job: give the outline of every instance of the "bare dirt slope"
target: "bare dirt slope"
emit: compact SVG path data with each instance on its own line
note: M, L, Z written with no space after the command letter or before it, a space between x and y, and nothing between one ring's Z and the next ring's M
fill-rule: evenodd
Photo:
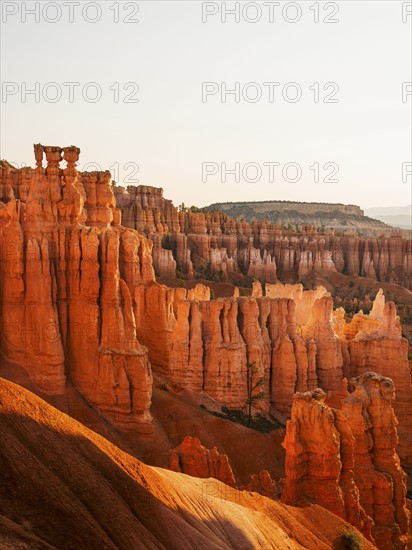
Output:
M50 404L99 434L124 451L152 466L167 467L169 463L169 453L171 449L181 444L187 435L197 437L209 448L216 446L221 453L227 454L238 484L247 484L251 475L265 469L269 471L274 479L284 478L284 450L281 445L285 431L280 429L269 433L263 433L208 413L201 405L206 406L208 410L220 409L215 401L203 392L199 394L185 390L181 391L171 388L167 391L160 389L164 384L164 378L156 374L153 389L151 413L153 417L154 434L144 436L131 432L119 431L102 417L79 393L69 382L63 395L55 396L45 395L36 388L23 368L0 357L0 376L29 390Z
M203 480L145 465L66 415L58 411L30 392L0 378L0 548L117 549L149 549L153 548L182 549L283 549L308 548L325 549L334 547L341 529L348 525L336 516L316 506L304 509L295 509L253 494L231 490L216 480ZM365 540L365 549L372 548Z

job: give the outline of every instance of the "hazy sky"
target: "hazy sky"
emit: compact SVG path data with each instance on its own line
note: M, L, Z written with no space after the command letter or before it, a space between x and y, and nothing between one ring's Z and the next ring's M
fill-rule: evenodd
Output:
M411 94L402 103L402 83L411 81L411 35L412 13L404 24L401 10L412 11L411 3L394 1L288 2L273 3L239 2L240 22L224 11L235 8L235 2L160 1L140 2L38 2L39 18L23 12L35 8L36 2L3 2L1 51L2 81L1 158L34 166L32 143L81 147L80 169L111 168L117 182L161 186L175 203L204 205L219 201L270 199L354 203L365 207L410 205L412 176L402 181L402 163L411 163ZM224 88L234 89L238 81L239 95L224 95ZM40 97L24 93L37 87ZM205 81L211 94L201 96ZM238 170L238 175L222 174L226 170ZM335 23L323 22L325 18L339 21ZM102 99L92 102L99 91Z

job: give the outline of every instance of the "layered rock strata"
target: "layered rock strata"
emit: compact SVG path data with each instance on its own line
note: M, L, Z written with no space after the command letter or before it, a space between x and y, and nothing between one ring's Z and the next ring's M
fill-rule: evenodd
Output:
M287 423L286 434L283 444L286 450L286 461L285 465L286 479L281 498L282 502L298 505L306 502L319 504L341 517L348 520L368 538L371 539L371 530L373 523L361 506L359 492L354 480L354 449L355 439L338 413L324 404L326 395L320 388L309 392L296 394L294 398L291 418Z
M282 296L285 287L277 284L280 297L275 297L276 288L270 289L271 296L222 298L211 301L204 295L197 299L182 289L171 289L153 282L138 286L135 295L135 313L138 339L148 347L150 360L153 366L168 377L172 384L198 391L204 390L219 402L232 408L244 408L248 397L248 365L253 365L252 382L253 387L260 381L252 395L264 392L259 399L254 400L254 408L289 415L293 397L297 387L305 391L318 386L320 379L326 391L338 390L341 386L342 370L341 339L334 333L331 315L332 311L332 299L325 289L320 289L318 293L311 291L307 294L299 287L303 302L311 305L304 318L301 305L292 298Z
M399 444L397 450L402 462L403 467L412 475L412 397L411 374L408 361L408 342L402 335L401 326L393 302L386 302L382 291L378 292L370 314L365 316L362 312L355 314L350 323L342 322L343 310L337 310L334 314L334 323L336 332L340 333L342 340L342 345L346 355L347 369L347 376L354 377L369 371L374 371L392 379L396 388L396 398L394 402L394 408L398 421Z
M344 319L342 310L332 311L332 298L324 287L311 291L304 291L301 285L266 285L265 294L259 285L255 283L252 297L235 297L212 300L202 287L193 290L173 289L151 282L137 287L135 295L135 313L138 339L148 347L150 360L154 368L163 374L175 386L206 392L225 407L245 410L249 395L248 366L253 365L253 386L261 381L252 394L253 410L272 414L285 419L290 415L294 392L305 392L320 387L328 394L328 403L338 407L347 395L346 379L371 368L386 375L391 375L400 387L394 406L399 418L400 441L398 451L404 467L410 472L411 442L411 416L412 389L408 366L406 341L401 336L399 321L392 302L385 303L381 291L377 296L370 315L357 314L349 324Z
M335 271L350 275L359 275L385 282L399 283L408 288L412 287L412 240L404 238L395 231L389 236L361 238L355 233L341 236L330 232L319 232L312 226L304 226L299 233L269 223L265 220L248 223L243 220L235 219L218 210L207 212L180 207L180 211L168 200L163 197L163 189L146 186L130 187L126 189L119 187L114 188L117 203L122 212L124 225L138 230L156 242L153 252L154 264L159 275L168 276L177 270L190 278L194 275L210 277L216 276L223 280L229 280L231 273L239 273L260 278L270 283L291 275L297 280L314 271L326 273Z
M379 293L370 315L356 314L350 324L345 321L343 311L332 312L332 299L324 287L304 292L302 285L266 284L265 291L256 283L251 297L234 296L211 301L209 288L198 284L193 290L173 289L156 283L152 263L152 249L166 268L171 261L190 262L190 252L205 260L208 247L199 244L212 239L216 255L222 243L227 258L235 259L238 230L247 237L249 247L256 244L254 227L204 213L178 211L153 188L137 188L126 193L110 186L110 172L79 173L76 169L80 149L70 147L63 149L35 145L36 168L16 170L6 162L1 162L0 199L1 265L1 350L8 359L24 366L42 392L62 393L68 377L93 405L120 425L142 430L150 424L151 371L149 362L174 385L206 392L224 406L242 410L249 398L248 372L253 364L252 386L259 382L252 395L254 411L290 416L294 392L312 390L319 386L339 403L345 393L341 380L371 369L393 377L400 390L394 405L399 418L400 456L408 468L411 462L411 387L408 366L406 341L401 337L399 321L392 303L385 304ZM121 226L121 214L113 194L114 188L128 224L144 211L136 228L152 237L146 240L138 231ZM262 242L275 244L267 225L259 229ZM187 249L187 235L190 228L200 238ZM345 255L334 262L337 270L345 269ZM351 248L351 269L356 269L358 259ZM398 262L403 248L399 246L391 261ZM132 213L125 210L133 196ZM244 256L241 269L250 269ZM294 265L289 254L286 269ZM168 242L159 244L160 233ZM266 257L268 266L276 255ZM59 166L64 157L66 168ZM45 153L47 166L42 167Z
M80 150L74 146L65 148L34 145L36 168L15 169L5 162L1 163L0 241L1 351L8 361L17 363L25 368L38 388L46 394L62 394L69 378L86 399L112 422L122 428L146 432L152 430L149 409L151 400L152 376L147 350L137 339L133 303L133 297L136 286L154 279L151 256L151 244L137 232L122 226L110 183L110 172L79 173L76 168ZM46 167L42 167L44 154L46 158ZM67 167L60 167L63 159Z
M378 548L386 549L397 548L405 548L409 522L409 516L406 506L406 476L400 465L400 459L395 450L398 444L397 421L393 407L395 396L395 387L391 379L373 373L367 372L353 379L354 391L342 403L342 412L355 439L354 454L354 478L360 494L360 501L367 514L371 516L375 524L372 532Z
M326 394L320 389L295 395L291 418L287 424L284 446L286 450L286 479L281 499L284 503L294 504L317 503L350 522L381 549L406 548L409 517L406 506L406 474L402 471L396 449L398 439L396 427L397 423L392 406L394 395L394 385L390 379L377 374L368 372L352 380L355 390L343 401L341 410L332 409L324 403Z

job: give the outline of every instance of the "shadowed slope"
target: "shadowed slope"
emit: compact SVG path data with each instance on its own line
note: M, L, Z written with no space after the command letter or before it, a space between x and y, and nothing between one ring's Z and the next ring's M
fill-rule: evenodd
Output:
M329 548L346 522L316 506L301 511L251 493L236 491L215 480L198 479L145 465L19 386L0 378L0 548L23 548L23 541L33 548L50 548L149 549L154 548L187 549L318 548ZM373 548L366 543L364 548Z

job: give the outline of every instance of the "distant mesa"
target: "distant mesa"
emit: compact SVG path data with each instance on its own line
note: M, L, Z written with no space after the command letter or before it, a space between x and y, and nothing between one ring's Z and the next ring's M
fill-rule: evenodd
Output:
M369 218L359 206L336 203L301 202L268 200L264 201L214 203L206 207L207 211L219 210L236 219L243 219L250 223L254 221L267 220L271 223L285 225L312 225L332 229L387 229L387 224L377 219Z

